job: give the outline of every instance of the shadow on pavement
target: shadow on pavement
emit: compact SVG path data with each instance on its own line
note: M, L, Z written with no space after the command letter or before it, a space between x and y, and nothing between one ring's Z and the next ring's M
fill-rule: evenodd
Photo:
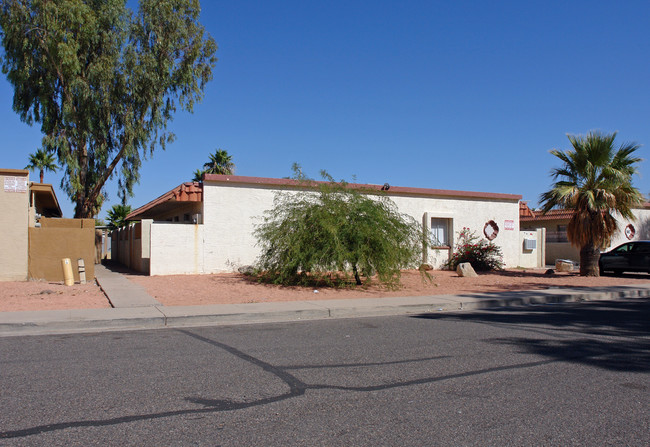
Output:
M650 298L637 298L627 300L586 302L575 305L570 304L530 306L519 308L503 308L467 313L420 314L411 317L422 319L472 322L509 327L516 330L531 333L530 337L514 337L490 339L490 343L514 345L521 347L525 352L539 355L556 360L579 363L610 370L641 371L646 372L650 371ZM548 338L549 332L553 337Z
M110 260L104 259L101 264L108 270L113 272L127 275L142 276L148 276L147 274L133 270L125 266L119 262L115 260Z

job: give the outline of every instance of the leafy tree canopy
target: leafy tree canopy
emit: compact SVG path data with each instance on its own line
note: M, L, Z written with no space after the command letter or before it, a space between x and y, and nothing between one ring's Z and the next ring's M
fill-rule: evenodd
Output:
M644 197L632 184L632 177L637 171L636 165L642 160L634 155L640 145L633 143L625 143L616 148L614 142L617 133L608 134L592 131L586 137L568 135L572 148L566 151L556 150L550 152L562 162L562 167L553 169L551 174L555 181L551 189L539 196L544 213L554 208L573 210L574 212L567 226L567 235L570 242L580 249L580 275L585 276L599 276L598 261L600 256L599 249L607 247L610 243L611 238L618 230L615 214L634 221L633 208L643 204Z
M399 213L395 204L387 196L376 191L365 191L354 189L344 181L336 182L325 172L321 172L326 182L316 182L305 180L300 170L293 166L297 176L302 177L301 184L305 189L294 193L279 193L275 198L273 208L266 212L255 232L258 242L262 249L257 265L264 278L280 284L311 284L325 280L329 282L334 275L346 282L354 278L357 285L361 285L363 276L368 282L373 274L377 274L379 281L388 286L396 286L399 282L401 268L417 267L421 261L422 251L427 244L422 227L410 216Z
M40 123L45 148L56 154L60 165L64 167L62 187L76 205L74 217L92 217L106 181L117 174L120 197L125 200L138 180L141 162L158 147L164 148L174 135L165 129L177 107L191 111L195 102L202 99L205 84L211 79L217 46L198 22L200 7L198 0L141 0L136 14L126 7L126 0L5 0L0 5L0 35L4 51L1 57L3 71L14 88L13 108L26 124Z
M116 204L109 210L107 215L108 219L108 226L110 230L114 230L126 226L127 222L126 218L132 210L130 205Z
M30 154L29 159L29 164L24 168L33 171L31 172L39 171L40 179L40 183L44 183L44 171L55 172L58 168L53 154L49 153L42 149L38 149L34 154Z

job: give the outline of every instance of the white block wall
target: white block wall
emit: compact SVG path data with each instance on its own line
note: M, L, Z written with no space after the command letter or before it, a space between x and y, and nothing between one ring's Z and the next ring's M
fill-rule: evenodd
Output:
M187 274L194 274L205 273L204 262L204 225L195 224L153 223L150 228L150 275Z
M504 264L507 267L516 267L519 262L519 205L517 200L472 199L435 197L416 197L390 196L396 204L400 212L410 215L421 223L424 213L428 213L428 218L448 218L452 220L452 227L450 231L452 251L458 239L458 234L465 226L481 238L484 238L483 229L488 221L493 220L499 226L499 232L497 236L492 242L502 248ZM448 258L448 252L444 250L429 250L428 262L435 268L441 268ZM506 230L505 220L510 220L514 222L514 229Z
M631 223L634 227L636 231L634 236L631 240L650 240L650 209L634 209L633 212L637 220L630 220L617 216L617 220L619 229L617 233L612 239L610 246L606 251L624 243L630 241L625 234L625 227Z
M204 268L206 273L231 271L242 265L254 264L259 252L253 233L254 225L261 222L260 217L273 206L274 193L282 191L295 191L263 185L227 184L205 181L203 194L204 206ZM493 242L502 248L504 255L504 262L507 267L516 267L519 262L519 207L518 200L449 198L443 197L402 196L390 196L402 213L409 214L418 222L422 222L424 214L428 212L430 217L453 218L452 244L456 242L456 234L464 227L469 227L482 237L485 223L493 219L500 228L499 234ZM428 255L429 262L435 264L433 268L439 268L449 254L431 251ZM505 220L514 221L514 229L506 230ZM154 244L152 239L152 252Z

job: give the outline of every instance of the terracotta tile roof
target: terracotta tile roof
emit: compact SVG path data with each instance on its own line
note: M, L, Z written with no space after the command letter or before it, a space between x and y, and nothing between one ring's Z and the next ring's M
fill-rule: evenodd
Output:
M147 217L147 212L152 210L156 207L160 206L169 202L201 202L203 199L203 188L201 182L186 182L171 190L150 202L138 208L130 213L126 218L128 220L139 220Z
M499 200L520 200L523 196L512 194L494 193L467 191L404 187L389 185L387 190L384 185L362 184L356 184L350 183L348 187L377 191L384 190L390 195L414 195L437 196L476 198ZM292 179L284 179L227 175L205 174L204 181L222 183L248 184L287 187L296 187L300 185L299 181ZM313 181L314 184L328 183L322 181Z
M527 218L529 217L534 218L534 215L532 210L528 207L527 202L523 201L519 203L519 211L520 219Z
M554 209L550 210L545 214L541 211L532 211L532 215L526 215L522 213L522 207L520 203L520 221L525 222L537 221L560 220L570 220L574 213L574 210ZM642 205L641 208L646 209L650 209L650 202L649 202Z
M533 214L535 214L535 217L529 220L568 220L572 218L575 211L571 210L550 210L545 214L541 211L533 211Z

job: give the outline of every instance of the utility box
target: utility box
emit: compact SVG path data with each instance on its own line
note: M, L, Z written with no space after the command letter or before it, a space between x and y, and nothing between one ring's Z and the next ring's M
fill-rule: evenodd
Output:
M524 250L535 250L537 247L537 241L534 239L524 239Z

